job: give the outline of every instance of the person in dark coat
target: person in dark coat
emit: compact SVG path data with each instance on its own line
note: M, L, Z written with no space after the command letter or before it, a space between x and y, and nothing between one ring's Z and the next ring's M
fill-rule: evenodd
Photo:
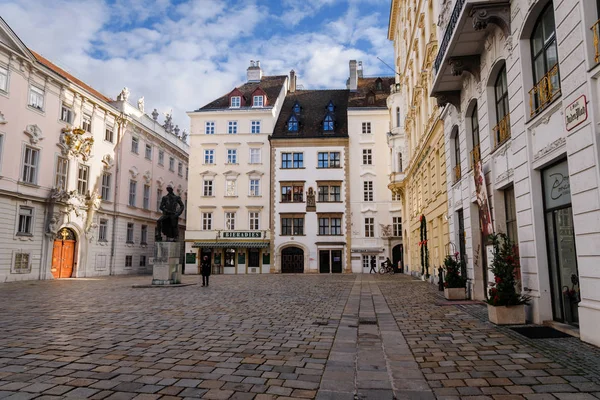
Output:
M376 258L373 256L371 256L370 265L370 272L368 273L377 273L376 268Z
M210 285L209 284L209 277L211 273L211 266L210 262L209 257L205 255L201 263L202 287Z

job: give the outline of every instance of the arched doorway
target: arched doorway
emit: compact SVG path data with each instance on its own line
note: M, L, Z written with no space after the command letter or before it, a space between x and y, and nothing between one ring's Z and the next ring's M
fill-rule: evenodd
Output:
M288 247L283 249L281 253L281 269L282 273L304 273L304 252L301 248L295 247Z
M72 274L75 260L76 237L74 232L68 228L61 228L57 234L54 241L51 271L55 279L64 278L70 278Z
M400 261L400 270L404 271L402 270L404 269L403 256L403 245L401 244L397 244L399 245L394 246L392 250L392 255L393 263L394 267L398 267L398 261Z

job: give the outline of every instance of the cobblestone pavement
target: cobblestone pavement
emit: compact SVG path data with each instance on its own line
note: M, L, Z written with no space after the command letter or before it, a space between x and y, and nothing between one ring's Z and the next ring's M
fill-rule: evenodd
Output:
M600 359L599 350L573 339L553 339L551 353L533 341L477 318L477 309L460 306L439 306L440 296L432 285L403 276L345 275L267 275L259 276L213 276L209 287L192 286L157 289L132 289L133 284L147 283L150 277L127 277L0 284L0 398L17 399L91 398L96 399L168 399L191 398L222 399L435 399L471 398L476 399L600 399L600 387L594 381L600 372L585 369ZM184 282L197 282L199 278L187 276ZM581 354L587 359L578 363Z

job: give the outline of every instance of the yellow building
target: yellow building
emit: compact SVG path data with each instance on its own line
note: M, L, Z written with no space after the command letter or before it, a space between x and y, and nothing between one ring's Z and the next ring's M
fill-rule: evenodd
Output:
M388 34L388 39L394 42L395 55L396 83L388 100L392 123L388 139L394 166L388 187L393 192L400 195L402 200L404 240L404 264L413 275L424 273L434 274L434 268L442 265L445 254L453 250L448 248L446 164L443 122L440 118L442 111L430 96L430 90L433 79L432 67L437 51L437 31L433 0L392 0ZM428 263L428 270L423 268Z

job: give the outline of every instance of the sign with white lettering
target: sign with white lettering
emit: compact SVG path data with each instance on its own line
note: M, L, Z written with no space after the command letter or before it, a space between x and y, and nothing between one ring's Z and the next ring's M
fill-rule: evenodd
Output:
M260 231L225 231L221 232L221 237L224 238L261 238L262 236L262 232Z
M582 95L572 103L566 107L565 112L566 127L567 131L569 131L587 120L588 115L587 108L587 100L585 95Z

